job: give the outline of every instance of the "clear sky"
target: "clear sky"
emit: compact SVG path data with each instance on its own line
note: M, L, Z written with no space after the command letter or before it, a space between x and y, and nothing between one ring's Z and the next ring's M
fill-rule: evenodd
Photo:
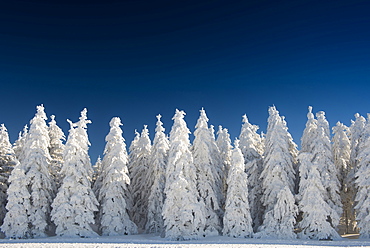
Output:
M94 163L97 156L103 152L105 143L104 139L109 130L109 120L115 116L121 117L127 146L133 138L135 129L141 130L145 123L153 136L157 113L162 115L165 128L169 133L172 123L172 117L176 108L186 111L187 126L193 131L201 108L205 108L211 124L228 128L232 139L239 135L243 113L247 115L251 123L259 125L262 131L266 131L268 107L274 105L286 118L289 129L298 145L306 120L307 106L312 105L315 111L324 110L331 125L341 120L348 126L356 111L365 116L370 110L370 2L353 0L287 1L272 0L242 1L146 1L138 0L116 1L81 1L14 0L0 2L0 77L1 97L0 122L7 126L12 143L17 137L19 132L36 113L36 105L44 104L47 115L56 115L57 124L68 134L67 118L77 122L81 110L86 106L91 123L88 130L91 143L90 154Z

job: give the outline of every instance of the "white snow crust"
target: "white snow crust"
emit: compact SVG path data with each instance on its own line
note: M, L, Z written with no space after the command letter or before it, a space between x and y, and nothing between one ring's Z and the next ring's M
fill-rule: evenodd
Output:
M223 236L216 236L208 237L197 240L181 241L170 241L151 234L141 234L139 235L116 236L108 237L108 236L93 238L65 238L57 236L53 237L33 239L0 239L0 247L35 248L43 247L47 248L52 247L68 248L69 247L88 248L92 247L97 248L161 248L194 248L198 247L205 248L211 247L234 248L294 248L292 247L302 248L315 247L313 248L330 247L370 247L370 239L351 239L343 238L339 240L331 241L303 240L296 239L292 240L261 239L245 238L234 238Z

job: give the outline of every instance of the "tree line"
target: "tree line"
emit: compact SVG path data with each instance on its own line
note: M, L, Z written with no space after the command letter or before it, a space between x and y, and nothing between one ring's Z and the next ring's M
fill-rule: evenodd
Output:
M294 238L328 240L339 238L339 234L359 232L364 239L370 236L369 208L370 130L370 120L356 114L350 128L339 122L331 130L322 110L313 115L311 106L307 115L307 122L301 140L301 147L299 151L289 132L285 118L281 116L275 106L269 107L267 134L258 133L259 127L250 123L244 114L240 135L232 144L228 130L220 125L216 136L214 127L209 125L205 110L201 109L194 133L195 138L191 144L189 137L190 132L185 121L185 112L176 110L172 127L168 136L158 114L154 139L150 140L147 125L141 132L136 134L128 149L122 135L121 120L117 116L111 119L103 157L92 166L88 152L90 145L87 132L88 123L87 110L83 110L77 123L68 120L70 127L67 139L57 124L54 115L49 123L43 105L39 105L34 117L19 135L15 143L11 145L5 124L0 125L0 228L7 238L29 238L53 236L78 237L94 237L100 235L129 235L139 233L153 233L172 240L198 239L205 236L220 235L249 238Z

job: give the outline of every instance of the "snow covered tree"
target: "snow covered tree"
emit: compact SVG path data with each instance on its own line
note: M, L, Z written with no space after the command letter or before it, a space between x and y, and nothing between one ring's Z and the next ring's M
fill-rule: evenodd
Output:
M265 143L263 170L261 175L263 191L262 202L265 209L263 223L259 228L260 232L256 234L256 237L285 238L295 238L294 228L295 218L297 214L297 208L295 204L295 200L293 194L295 179L295 172L294 168L295 158L294 156L295 152L292 138L288 131L284 118L280 117L278 112L274 106L269 108L269 114L267 131Z
M128 155L126 149L126 147L120 126L122 125L120 118L114 117L110 122L110 131L106 138L106 145L102 162L102 170L100 176L101 187L99 191L98 199L100 204L100 212L99 216L100 228L103 235L111 236L114 235L125 235L137 233L137 227L130 219L127 210L126 199L125 199L130 181L127 165L128 163Z
M337 215L330 216L331 221L333 226L336 227L338 226L342 212L342 206L340 196L339 194L340 190L340 184L338 178L338 172L336 167L334 161L331 144L330 137L327 132L329 125L325 117L325 113L323 111L319 111L316 115L317 119L317 129L312 151L313 157L312 162L316 164L319 172L321 176L322 183L328 194L324 198L327 202L337 213Z
M355 117L355 121L351 121L352 123L350 127L350 136L351 148L350 163L352 176L354 176L354 172L355 174L357 170L358 161L357 161L359 153L361 146L361 141L362 139L366 140L366 138L364 134L364 130L366 123L366 119L362 116L356 112Z
M30 123L30 129L25 142L22 153L24 157L19 168L16 172L17 175L24 175L23 179L12 178L13 184L12 189L17 189L22 192L28 191L28 194L22 193L23 197L28 196L28 199L23 199L20 201L13 196L9 198L7 207L8 212L2 228L8 237L26 238L31 237L45 237L50 224L50 206L54 195L55 185L51 173L49 147L50 141L48 133L48 128L45 121L47 118L42 105L37 107L37 113ZM23 221L27 222L27 231L23 232L25 236L21 237L13 230L18 228L17 222L20 218L14 213L19 213L20 207L15 207L21 202L26 205L27 209L21 208L25 212L19 215L28 218ZM10 199L17 201L15 202L10 202Z
M249 201L251 210L251 214L253 221L253 227L256 232L258 228L262 223L263 209L261 206L262 187L261 184L260 177L262 170L262 157L263 151L262 138L256 131L260 128L256 125L250 124L246 115L243 115L243 123L239 137L240 142L239 147L243 155L245 163L245 170L248 176L248 181Z
M23 131L19 132L19 134L18 138L15 142L13 146L13 148L15 155L18 160L18 161L22 161L24 156L23 153L23 149L28 132L28 127L26 124L23 129Z
M361 145L357 158L358 161L357 168L355 175L355 181L357 188L356 196L355 201L356 218L358 222L358 226L360 229L360 234L362 238L370 238L370 214L369 216L370 208L370 183L369 179L370 167L370 114L368 114L368 119L363 131Z
M0 129L0 225L2 225L5 215L6 211L5 207L7 202L7 191L9 184L8 179L10 174L14 167L18 162L15 156L14 151L11 144L9 140L9 136L6 128L4 124L1 124Z
M148 176L153 177L153 182L148 199L148 211L146 227L146 231L150 233L160 234L158 235L164 236L164 223L162 213L165 196L164 190L165 188L165 175L167 161L168 159L169 141L167 137L164 132L165 130L161 121L161 115L157 115L156 131L153 143L151 157L150 162L150 166L148 169Z
M6 208L8 211L5 216L3 224L0 229L5 233L5 237L12 238L28 238L33 237L29 227L29 215L28 211L31 209L30 194L27 188L26 174L24 166L18 162L13 169L9 178L9 182L10 184L7 192L8 194L8 202Z
M194 134L195 138L193 142L192 152L194 164L196 168L197 180L197 187L200 197L204 201L206 208L206 233L209 235L217 235L220 230L221 232L220 220L217 211L221 211L220 206L221 190L221 186L219 183L219 175L217 169L217 160L213 159L217 156L212 156L212 145L217 146L208 127L208 119L203 108L200 112L200 116L197 122Z
M301 175L298 198L299 200L299 210L302 214L302 220L297 224L301 231L298 235L300 238L304 238L324 240L332 239L341 237L336 231L334 226L328 221L328 217L337 215L333 208L328 205L325 199L326 191L321 181L319 172L317 169L317 164L312 163L312 154L310 153L302 152L298 157L300 164L300 177Z
M235 139L235 147L232 153L230 170L227 181L228 186L224 218L223 219L223 235L234 237L252 237L253 233L252 224L252 220L250 212L248 196L248 177L245 171L245 167L243 155L239 147L239 140Z
M343 205L343 210L342 219L346 228L345 232L348 233L353 230L355 219L353 208L353 198L352 193L349 186L348 176L350 172L350 141L347 135L348 129L343 123L337 122L336 126L332 128L334 135L332 141L332 147L334 162L338 172L338 178L340 182L340 191L341 201Z
M299 152L304 153L302 152L308 153L306 152L312 153L313 149L314 139L315 141L317 130L317 121L315 118L313 113L312 112L312 106L309 106L308 109L309 111L307 115L307 119L306 126L303 133L301 140L301 151Z
M227 189L227 179L230 166L231 162L231 155L232 151L231 150L232 148L230 136L227 129L226 128L222 128L222 126L219 126L219 129L217 133L217 138L216 143L219 149L220 155L220 159L223 164L223 169L222 186L222 191L223 199L226 199ZM221 206L223 210L224 208L225 203L223 201Z
M196 168L194 165L192 154L190 150L189 130L184 119L185 112L177 110L173 118L174 122L170 134L170 147L168 155L168 162L166 172L166 183L165 192L166 196L163 208L163 215L165 227L165 237L172 240L181 240L198 239L204 235L206 221L205 217L206 213L204 201L198 199L200 198L196 185Z
M132 154L129 167L131 183L131 191L133 202L133 212L132 219L138 227L140 231L144 230L147 219L149 189L149 185L152 185L151 179L147 177L151 154L151 142L149 137L149 133L146 124L144 127L138 140L137 141L135 149L131 151L135 154Z
M93 170L92 185L93 185L92 187L95 194L97 196L99 195L99 191L102 185L102 179L101 175L102 171L102 163L101 158L99 155L96 162L93 166Z
M87 118L87 110L84 108L77 123L72 123L69 119L70 128L69 133L64 151L64 163L61 172L63 179L57 195L52 204L52 219L56 226L56 233L58 236L73 237L93 237L98 235L91 229L94 222L94 212L98 211L98 202L91 188L92 167L88 153L88 149L90 144L87 133L87 124L92 123Z
M51 120L49 123L49 128L48 130L50 141L49 151L51 159L51 163L52 173L55 179L56 184L58 189L59 188L61 180L60 175L60 171L63 164L63 156L64 146L63 141L65 141L65 136L62 130L57 124L55 120L55 116L54 115L50 116Z

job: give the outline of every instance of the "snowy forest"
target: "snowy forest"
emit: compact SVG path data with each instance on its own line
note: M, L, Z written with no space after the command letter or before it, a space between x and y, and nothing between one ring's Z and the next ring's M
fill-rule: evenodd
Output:
M191 143L189 136L190 132L185 121L185 112L177 110L173 117L173 124L167 135L159 114L157 118L154 140L150 139L147 126L126 146L120 118L115 117L111 119L103 157L92 166L88 152L90 144L87 131L90 121L87 116L87 109L83 110L77 122L68 121L70 128L67 138L57 123L54 115L47 118L44 107L40 104L34 117L19 135L15 143L11 145L5 124L0 126L0 225L4 237L20 239L55 236L72 237L92 237L152 233L170 240L188 240L220 235L242 238L306 239L331 240L340 238L340 234L359 233L362 238L370 238L370 114L367 120L357 113L349 128L339 121L331 130L323 110L313 114L312 107L308 108L307 119L299 151L288 129L287 122L274 106L270 107L266 134L258 133L259 126L250 123L246 115L243 116L240 135L232 142L227 129L219 125L217 133L209 123L205 110L201 109L193 134L195 138Z

